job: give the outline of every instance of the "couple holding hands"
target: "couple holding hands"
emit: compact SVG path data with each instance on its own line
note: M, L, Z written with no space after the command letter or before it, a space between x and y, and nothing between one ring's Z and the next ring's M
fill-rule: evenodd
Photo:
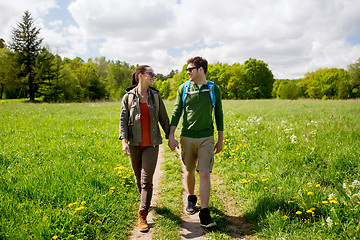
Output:
M158 91L152 87L156 75L150 66L140 65L132 75L132 87L127 89L121 103L120 126L120 133L119 137L122 141L122 149L124 154L128 155L135 177L141 200L139 208L139 231L144 232L148 231L149 227L146 219L150 206L153 190L153 176L158 158L159 146L162 142L159 123L164 131L171 151L180 146L174 135L176 128L183 112L180 142L181 146L181 157L186 169L185 179L188 195L188 203L185 211L188 215L196 213L197 196L195 194L195 170L199 173L200 181L199 192L201 204L199 215L201 226L208 228L217 225L212 219L208 207L210 192L210 175L214 162L214 155L222 150L223 134L223 116L220 87L206 80L206 76L208 64L206 59L197 56L188 60L187 73L191 82L182 84L178 90L170 123L165 106ZM215 117L218 139L216 144L214 138L214 128L213 121Z

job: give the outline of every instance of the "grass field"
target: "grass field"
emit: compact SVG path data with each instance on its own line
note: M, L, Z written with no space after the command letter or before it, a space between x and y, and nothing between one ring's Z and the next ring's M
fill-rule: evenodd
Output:
M224 151L216 157L214 173L222 179L223 192L235 200L243 213L242 219L253 224L252 233L262 239L360 239L360 204L359 200L360 180L360 125L358 121L360 114L360 101L330 101L308 100L287 101L273 100L256 100L252 101L224 101L225 127ZM135 222L139 200L128 159L121 152L121 141L117 139L120 103L27 104L9 101L0 105L0 239L126 239ZM169 196L164 196L165 201L157 211L160 230L178 224L180 210L171 210L174 206ZM211 206L215 213L215 221L222 221L223 215L216 196L212 196ZM208 239L220 239L226 236L225 231L208 233ZM170 115L173 102L166 102ZM165 171L173 171L170 166L165 166Z
M293 101L260 100L258 101L227 101L224 105L226 128L224 150L217 159L214 172L222 177L227 187L227 192L240 203L244 214L244 219L254 224L254 231L261 237L268 239L360 239L360 204L359 200L360 180L360 126L358 121L360 114L360 101L329 101L303 100Z

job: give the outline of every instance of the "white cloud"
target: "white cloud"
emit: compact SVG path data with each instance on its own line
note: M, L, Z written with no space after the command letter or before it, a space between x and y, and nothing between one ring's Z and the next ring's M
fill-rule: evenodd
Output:
M24 12L27 10L31 13L35 22L40 21L41 23L42 19L41 20L40 16L45 15L49 10L49 9L57 7L55 0L14 0L12 1L0 0L0 37L6 40L6 41L10 41L12 28L16 27L17 23L20 22Z
M302 77L306 72L327 67L345 67L360 57L360 39L353 41L351 45L347 40L353 36L359 36L360 28L360 1L356 0L241 0L237 1L229 0L218 1L214 0L120 0L75 0L67 7L77 25L64 27L59 21L65 24L65 19L54 21L46 28L42 26L44 41L58 50L63 57L88 56L97 57L101 55L109 59L116 59L134 64L150 64L156 71L166 74L173 69L181 69L189 57L200 55L208 59L209 63L221 62L231 64L237 62L241 63L250 58L260 59L268 63L276 78L293 78ZM54 1L40 0L14 0L9 3L0 3L0 25L5 26L14 26L11 16L17 14L16 21L19 21L23 11L28 9L37 16L41 23L45 20L48 10L57 6ZM97 53L89 52L96 47ZM1 38L5 30L0 30ZM24 8L17 8L20 4Z

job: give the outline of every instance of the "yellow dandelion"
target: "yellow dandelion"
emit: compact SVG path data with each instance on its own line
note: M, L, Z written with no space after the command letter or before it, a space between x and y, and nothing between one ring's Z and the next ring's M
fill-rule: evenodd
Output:
M245 153L246 152L242 152L243 156Z
M265 167L265 170L268 170L269 168L270 167Z
M316 188L319 188L320 186L320 184L318 184L317 183Z
M74 202L73 205L77 205L78 203L79 202Z
M310 208L310 210L314 211L316 209L314 208Z
M297 211L296 213L297 215L301 215L303 213L301 211Z
M246 179L242 179L243 184L244 183L248 183L248 182Z
M285 215L284 214L283 219L285 219L285 220L289 218L289 217Z
M51 238L53 239L57 239L58 237L59 236L55 235Z
M86 203L86 201L82 201L81 204L81 205L85 205Z
M293 199L298 199L298 197L296 196L294 196Z
M280 190L284 187L278 187L279 191Z
M115 190L115 187L111 187L110 190Z
M265 146L262 146L263 149L265 149Z
M312 213L314 212L310 209L311 210L307 210L306 213Z
M97 222L98 224L102 224L102 221L98 220Z
M272 195L277 195L277 193L272 193Z
M312 185L312 183L310 182L308 182L307 185Z
M84 206L79 206L81 207L75 208L76 211L80 211L84 209Z
M313 192L308 192L307 195L313 195Z
M335 204L338 202L335 200L330 200L330 203Z
M324 204L330 203L327 201L322 201L323 205Z
M264 187L264 190L268 190L268 187Z
M75 204L71 203L67 206L70 207L71 207Z
M290 200L289 203L294 203L294 201Z

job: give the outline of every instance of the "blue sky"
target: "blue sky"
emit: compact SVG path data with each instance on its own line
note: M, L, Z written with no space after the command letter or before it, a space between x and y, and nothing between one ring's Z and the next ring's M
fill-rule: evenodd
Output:
M211 63L243 63L250 58L262 60L268 64L276 78L299 78L308 72L323 68L337 67L346 69L348 65L355 62L360 56L360 1L355 0L195 0L85 0L0 0L0 37L9 43L11 39L11 30L21 18L25 10L30 11L44 38L44 43L52 52L68 58L81 57L85 62L89 58L104 56L109 60L125 61L131 64L150 64L156 72L167 74L173 69L181 69L188 58L199 55L205 57Z

